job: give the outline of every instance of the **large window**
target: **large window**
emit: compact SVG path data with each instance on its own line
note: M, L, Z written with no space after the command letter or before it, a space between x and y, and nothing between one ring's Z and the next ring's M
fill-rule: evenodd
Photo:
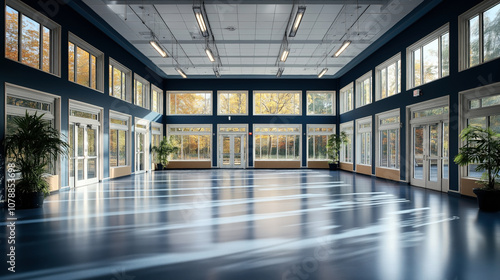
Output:
M163 112L163 91L157 87L156 86L152 86L151 95L151 110L158 113L162 114Z
M459 18L460 58L460 71L494 59L500 57L500 4L498 0L486 0L460 16Z
M357 151L356 154L357 160L357 164L367 165L371 165L371 153L372 133L371 120L371 116L366 118L360 119L356 121L356 131L357 135L356 140Z
M353 110L354 106L353 89L353 83L350 83L350 84L340 90L340 114Z
M496 83L483 90L479 90L473 89L463 94L461 100L463 114L464 118L463 119L462 128L469 126L476 126L484 128L488 127L497 133L500 133L500 83ZM471 164L464 170L463 175L473 178L481 178L483 171L476 171L477 164Z
M393 110L395 111L386 112L376 115L377 125L377 143L378 157L377 166L387 168L399 169L400 155L399 145L400 141L400 123L399 110Z
M69 32L68 53L68 79L79 84L96 90L103 91L103 53L84 41L73 34Z
M356 108L372 103L372 75L371 71L356 80Z
M110 58L109 61L109 95L126 101L131 102L131 83L132 75L130 70L117 62Z
M301 115L301 91L254 91L254 115Z
M173 91L171 92L167 92L168 100L168 111L169 115L212 115L212 92L208 91L204 91L182 92Z
M340 132L345 132L347 137L347 141L342 144L340 151L340 162L349 163L353 163L353 123L352 121L350 122L344 123L340 125Z
M167 125L168 136L173 136L173 140L180 144L177 153L173 154L172 160L190 160L188 161L196 160L211 160L211 146L212 132L211 125Z
M376 67L376 100L378 100L397 94L401 92L401 56L398 52L398 54L380 65Z
M134 104L137 104L136 105L144 108L149 109L149 104L150 98L149 89L150 85L148 81L136 74L135 73L134 80Z
M447 24L411 46L407 50L407 62L408 89L416 87L449 75L449 25Z
M307 115L335 115L335 91L307 91Z
M327 142L329 136L335 133L335 125L324 124L322 125L315 125L311 124L307 125L308 133L307 132L308 139L307 137L308 145L308 155L307 157L309 161L314 160L328 160L327 147Z
M60 39L61 27L51 20L37 12L30 7L19 1L13 0L7 0L5 8L5 57L14 60L43 71L59 75Z
M217 91L218 99L218 115L247 115L248 109L247 101L248 99L248 91Z
M254 127L254 147L255 151L254 156L254 160L300 160L300 146L301 144L300 139L301 132L300 125L295 125L291 124L283 125L256 124Z
M129 165L128 157L130 144L130 123L131 117L120 113L110 111L110 134L109 161L110 167L114 167L125 166Z

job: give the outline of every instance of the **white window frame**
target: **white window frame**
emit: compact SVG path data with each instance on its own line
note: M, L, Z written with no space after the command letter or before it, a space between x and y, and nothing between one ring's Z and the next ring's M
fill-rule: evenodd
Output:
M161 114L163 114L163 90L162 90L158 87L154 85L151 85L151 106L151 111ZM158 98L157 102L158 106L158 110L156 111L154 111L152 107L153 103L153 91L156 91L158 94Z
M357 119L355 123L356 125L356 164L359 165L371 166L373 157L372 148L373 131L372 130L372 118L371 116L363 118L359 119ZM366 133L369 132L370 134L370 138L369 142L370 144L368 148L369 156L369 163L362 163L361 160L361 146L362 142L361 133ZM368 128L360 128L360 126L368 124L371 126Z
M109 91L109 95L115 98L126 101L130 103L132 103L132 93L131 95L132 89L132 71L115 60L110 57L109 60L109 65L119 70L125 74L126 81L125 86L125 99L115 97L113 94L113 90ZM113 77L111 72L110 75L110 79L113 80ZM108 84L108 90L112 87L111 83L109 86Z
M174 161L201 161L199 162L209 161L211 162L213 158L213 150L212 152L213 141L214 141L212 136L213 130L213 124L167 124L167 137L175 135L208 135L210 140L209 148L209 152L210 158L208 159L200 159L199 148L198 151L198 160L188 159L190 160L179 159L171 160ZM207 128L211 131L179 131L171 132L171 128ZM181 154L183 155L182 147L182 143L178 143L181 147Z
M276 159L261 159L257 160L255 154L255 145L256 137L253 137L253 161L255 167L255 162L276 161L280 160L281 161L302 161L302 125L298 124L253 124L253 136L262 135L273 135L280 136L284 135L289 136L299 136L299 152L298 159L278 159L278 153ZM259 128L298 128L298 131L291 132L285 131L281 131L272 132L271 131L265 132L257 132L258 127Z
M60 78L61 76L61 26L47 17L37 11L31 7L20 1L16 0L6 0L4 5L7 5L42 25L50 29L51 33L51 43L50 41L51 55L50 59L51 61L51 68L49 72L47 72L42 69L33 67L24 63L20 61L21 55L21 50L22 49L18 48L18 60L13 60L9 58L4 55L5 58L15 61L29 67L42 71L42 72L52 74ZM20 40L21 33L18 33L18 40ZM5 29L4 31L4 41L5 39ZM5 12L4 14L4 22L5 20ZM4 52L5 50L5 44L4 46Z
M167 108L166 106L167 114L165 115L178 116L209 116L213 115L213 91L205 90L201 90L199 91L167 91L166 95L167 101ZM171 107L170 97L173 93L174 95L179 94L208 94L210 95L210 99L209 104L205 104L209 109L209 111L204 114L176 114L178 113L172 114L170 112L170 105ZM173 105L176 106L176 104Z
M126 164L122 166L119 165L115 166L110 166L110 168L114 168L125 167L131 166L131 156L130 158L132 144L131 137L131 127L132 117L129 115L114 111L110 110L109 111L109 128L110 132L113 129L119 130L126 131ZM111 119L115 119L125 121L127 122L127 125L123 125L111 123ZM109 158L109 153L110 149L108 147L108 160ZM111 144L111 140L109 140L109 145Z
M138 106L149 110L150 108L151 90L151 86L149 82L147 80L135 73L134 74L134 82L133 87L134 95L133 93L134 99L134 104ZM137 94L136 90L137 85L137 81L142 83L143 85L143 101L142 99L143 104L142 106L137 104Z
M500 0L485 0L459 16L458 18L459 38L459 71L461 71L474 67L481 65L488 62L493 61L500 57L484 62L483 44L484 35L483 24L483 18L482 14L487 10L500 3ZM479 16L479 63L476 65L470 67L469 56L469 50L470 37L469 20L475 16Z
M90 54L96 57L96 89L77 83L76 79L73 81L67 79L71 82L90 89L95 90L99 92L104 93L104 53L82 39L70 32L68 32L68 46L71 41L75 46L80 48L86 51ZM74 73L76 78L77 73L76 70L76 62L74 65L75 69ZM75 53L75 59L76 57L76 51Z
M399 94L403 89L401 82L401 53L399 53L382 63L376 67L375 71L376 101L377 101ZM389 95L389 86L388 67L394 65L395 65L396 69L396 91L393 95ZM381 72L385 69L386 71L386 90L387 96L382 98L382 77Z
M353 120L348 122L342 123L340 125L339 132L345 132L349 138L350 135L350 148L352 152L351 158L351 162L345 161L342 160L345 159L345 152L343 148L344 147L341 147L340 152L340 156L339 161L342 163L354 164L354 149L353 144L354 128L354 124Z
M355 83L351 82L340 90L340 114L342 114L353 110L354 108L354 84ZM350 89L351 99L350 109L347 103L347 96L346 96L349 91Z
M307 161L326 161L330 160L328 157L328 152L327 154L327 158L323 160L322 159L318 159L310 158L309 151L309 136L329 136L336 133L336 125L334 124L307 124L307 138L306 148L307 146L306 152L307 158L306 156ZM330 129L331 127L332 131L331 132L325 131L309 131L316 128L323 128Z
M380 166L381 156L382 151L380 145L381 145L380 140L381 131L384 130L398 129L398 144L396 158L401 158L401 126L400 109L394 109L394 110L383 112L375 115L375 123L376 129L375 144L376 150L375 166L379 168L389 169L394 170L400 170L400 165L401 165L399 161L397 161L396 168L394 168L387 166ZM384 119L391 118L394 117L398 117L400 122L380 125L380 121Z
M442 76L442 60L441 53L442 55L441 42L440 37L448 32L449 40L449 47L451 46L450 42L450 38L449 23L447 23L442 26L428 35L418 41L407 48L406 51L407 84L406 88L409 90L441 79L441 78L449 76L449 74L446 76ZM434 80L426 82L423 79L423 47L438 38L439 49L438 54L438 78ZM420 49L421 63L421 82L419 86L415 86L414 75L414 61L413 52ZM450 54L449 55L448 61L452 60ZM452 70L449 64L449 72Z
M373 82L372 79L372 72L370 69L370 71L360 77L360 78L356 79L356 85L355 89L356 93L356 99L355 97L356 103L356 108L359 108L370 104L373 102L372 89ZM364 87L361 85L367 80L369 80L370 88L368 95L369 94L370 99L368 103L362 104L362 100L364 103L364 98L362 98L361 94L363 93Z
M480 117L487 117L493 115L498 115L500 111L500 104L491 106L474 109L469 109L470 101L475 99L498 95L500 94L500 83L496 83L460 92L459 95L459 131L461 131L467 127L467 123L468 119ZM467 178L477 180L480 178L468 177L468 166L463 166L459 168L459 174L460 178ZM459 140L459 147L463 147L466 142Z
M335 116L336 114L336 102L335 104L336 96L336 92L334 91L306 91L306 99L307 105L306 103L307 116ZM309 112L309 107L308 98L309 94L312 94L313 96L313 101L314 99L314 94L332 94L332 101L331 99L332 107L332 113L330 114L315 114L313 109L313 112ZM314 100L313 103L314 105Z
M217 115L223 116L227 116L232 115L232 116L239 115L244 116L249 115L249 106L248 108L249 100L249 93L248 91L238 90L233 91L227 90L220 90L222 91L217 91ZM221 113L221 104L220 95L223 94L246 94L246 108L245 106L246 113L230 114L232 113Z
M298 90L289 90L291 91L283 90L254 90L252 94L253 102L253 115L260 116L301 116L302 114L302 91ZM298 94L299 96L299 112L295 114L263 114L261 113L257 114L256 111L256 104L257 106L256 99L255 95L260 93L274 93L278 94L283 93Z

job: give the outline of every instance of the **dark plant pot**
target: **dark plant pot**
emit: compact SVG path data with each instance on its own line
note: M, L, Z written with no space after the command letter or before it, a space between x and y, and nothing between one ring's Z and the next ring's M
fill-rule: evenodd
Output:
M338 170L339 170L339 164L337 163L329 163L329 169L331 170L335 170L333 171Z
M44 193L42 192L33 192L29 193L22 193L16 194L16 209L28 209L39 208L43 206L44 198Z
M500 190L486 190L478 188L474 188L473 191L476 194L478 203L479 209L483 211L493 212L498 211L500 210Z
M164 168L164 167L161 163L157 163L156 166L156 170L163 170Z

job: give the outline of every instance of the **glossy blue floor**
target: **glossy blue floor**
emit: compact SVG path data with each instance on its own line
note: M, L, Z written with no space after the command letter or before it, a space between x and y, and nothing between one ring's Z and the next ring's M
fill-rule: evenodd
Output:
M4 261L0 279L95 279L118 280L161 279L444 279L500 279L500 213L483 213L478 211L475 200L427 190L403 184L345 172L318 170L212 170L190 171L185 170L146 173L61 192L47 198L43 209L17 211L16 240L16 273L9 272ZM0 230L5 242L8 230L4 221Z

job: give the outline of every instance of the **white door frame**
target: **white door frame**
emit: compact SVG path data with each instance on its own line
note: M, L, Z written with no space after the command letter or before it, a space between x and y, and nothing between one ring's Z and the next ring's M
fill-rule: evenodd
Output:
M149 127L150 125L148 121L140 118L135 118L134 127L134 136L135 134L134 143L134 173L140 173L149 171L151 166L149 159L150 143ZM139 156L137 148L138 143L138 139L141 134L145 135L144 136L144 143L143 147L144 159L144 170L138 170L139 162ZM144 128L138 127L138 125L146 126Z
M219 124L217 131L217 139L218 143L217 148L217 164L219 168L248 168L248 136L247 138L248 130L248 124ZM223 143L222 138L228 136L230 137L231 153L232 164L229 166L223 166L222 161L223 147ZM242 136L241 146L242 156L241 161L241 166L234 166L234 136ZM238 131L227 131L231 128Z

